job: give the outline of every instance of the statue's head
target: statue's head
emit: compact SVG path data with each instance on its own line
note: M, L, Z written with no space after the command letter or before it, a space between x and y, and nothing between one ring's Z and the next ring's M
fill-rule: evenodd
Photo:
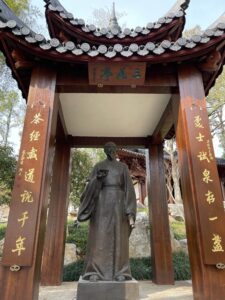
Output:
M105 144L104 147L104 151L108 158L108 159L112 160L116 158L116 152L117 148L116 144L112 142L109 142Z

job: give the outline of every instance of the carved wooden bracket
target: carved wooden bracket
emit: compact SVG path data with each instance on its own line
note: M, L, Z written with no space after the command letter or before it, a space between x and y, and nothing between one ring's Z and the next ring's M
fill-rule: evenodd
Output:
M221 54L218 50L214 50L216 51L211 52L207 57L205 61L199 64L200 70L207 72L213 72L217 71L220 67L222 62L222 58Z

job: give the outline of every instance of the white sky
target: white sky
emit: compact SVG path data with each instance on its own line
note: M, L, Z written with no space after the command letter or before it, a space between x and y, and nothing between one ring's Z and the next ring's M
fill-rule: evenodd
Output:
M149 22L153 22L164 15L176 2L176 0L135 0L137 1L129 0L114 0L116 8L119 12L126 12L127 15L121 19L121 24L126 23L127 27L144 26ZM204 29L208 27L211 24L225 12L225 0L191 0L187 12L187 18L186 28L188 29L192 28L196 25L200 25ZM60 0L62 5L70 12L74 14L74 17L82 18L86 21L92 19L92 11L96 8L111 8L113 0L96 0L92 1L82 0ZM44 13L44 8L45 2L42 0L31 0L33 4L37 6Z

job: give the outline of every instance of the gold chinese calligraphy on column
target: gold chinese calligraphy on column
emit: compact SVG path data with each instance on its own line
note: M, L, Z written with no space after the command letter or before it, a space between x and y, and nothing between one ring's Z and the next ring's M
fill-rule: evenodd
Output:
M11 237L6 239L2 262L3 265L10 266L14 265L23 266L29 266L32 264L33 250L36 231L36 226L38 215L38 200L40 196L42 184L42 170L44 166L44 156L46 144L45 139L48 129L48 121L49 109L44 106L37 105L33 105L27 108L27 111L25 123L26 124L23 135L20 154L19 161L13 194L13 201L12 201L9 226L7 233Z
M188 129L188 138L187 142L190 150L192 159L191 163L192 173L194 177L195 186L194 187L194 192L196 196L196 205L198 209L200 232L204 255L203 259L206 264L212 264L216 265L219 261L225 263L224 251L225 245L225 235L224 216L224 212L221 192L216 163L214 155L206 108L201 107L194 105L188 108L185 108L185 119Z

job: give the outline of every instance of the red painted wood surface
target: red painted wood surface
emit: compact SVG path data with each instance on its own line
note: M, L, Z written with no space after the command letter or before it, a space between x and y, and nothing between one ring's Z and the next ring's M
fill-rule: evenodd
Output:
M16 272L11 271L9 266L4 266L0 263L0 290L1 300L25 300L38 299L38 292L40 276L41 261L43 246L44 234L46 222L47 202L48 198L50 173L51 168L52 146L54 145L56 125L55 111L57 110L57 104L55 100L56 75L54 71L41 66L33 71L28 100L28 107L25 122L25 129L23 133L20 155L21 160L23 149L29 149L27 142L27 128L31 127L30 121L33 116L33 111L29 109L33 105L37 108L43 109L43 103L49 112L48 117L43 123L46 125L43 128L39 127L40 133L43 139L42 142L45 146L44 153L42 153L42 172L40 175L40 179L32 191L34 200L38 202L38 213L37 218L31 226L36 226L34 235L33 244L27 249L29 253L33 254L31 266L18 265L21 269ZM8 225L10 230L14 219L18 219L17 205L13 204ZM20 176L20 168L18 168L15 183L12 204L20 198L20 193L16 194L15 192L18 188L17 183ZM9 234L7 232L5 243L8 245ZM33 235L33 228L30 229ZM9 251L8 255L11 255L9 247ZM4 253L6 258L8 253Z
M64 138L64 142L62 137L58 136L59 140L56 144L54 161L53 166L53 174L51 186L51 192L50 201L45 239L45 243L42 261L42 268L41 281L42 285L60 285L62 282L64 255L65 243L67 218L69 186L70 162L70 146L65 141L65 136ZM60 124L58 121L58 127Z
M191 161L193 178L196 184L193 188L196 196L196 206L199 216L199 222L204 263L214 265L221 263L225 264L225 234L224 225L225 217L222 197L220 183L218 176L217 166L215 158L209 126L206 107L192 105L191 107L184 110L186 127L189 132L189 134L186 141L191 150Z
M15 180L12 198L10 205L10 211L3 254L2 265L9 267L13 265L24 266L31 266L32 264L36 233L36 229L38 218L39 207L41 192L42 171L44 167L45 159L45 150L46 146L45 141L48 128L49 107L44 107L44 103L42 104L32 105L28 105L23 135L22 144L17 169L17 175Z
M183 197L187 236L190 261L192 273L193 292L195 300L220 300L225 298L225 270L218 270L215 265L206 265L204 259L204 250L201 236L200 213L199 201L201 201L204 194L203 189L201 192L202 176L196 177L194 172L198 172L199 165L195 165L196 151L195 146L198 142L193 135L193 119L188 117L187 112L192 107L203 107L201 116L207 121L207 114L205 108L206 104L204 90L201 73L195 67L190 65L179 67L180 101L177 97L173 99L173 105L176 122L176 137L178 149L179 161L181 176L182 193ZM219 181L218 176L213 173L213 179L215 184ZM209 137L210 133L208 127L204 133ZM219 232L225 229L224 225L223 228L218 227ZM207 230L208 220L205 224L205 230ZM203 193L200 197L196 192ZM213 246L210 243L209 247Z
M153 280L156 284L160 284L164 285L169 284L174 284L174 278L172 260L172 253L170 235L168 214L167 195L166 191L165 174L163 158L163 145L162 144L158 145L150 145L149 152L149 162L146 163L150 166L150 174L147 175L150 180L149 189L149 206L151 238L151 254L152 260ZM149 167L147 167L147 172L149 172Z

